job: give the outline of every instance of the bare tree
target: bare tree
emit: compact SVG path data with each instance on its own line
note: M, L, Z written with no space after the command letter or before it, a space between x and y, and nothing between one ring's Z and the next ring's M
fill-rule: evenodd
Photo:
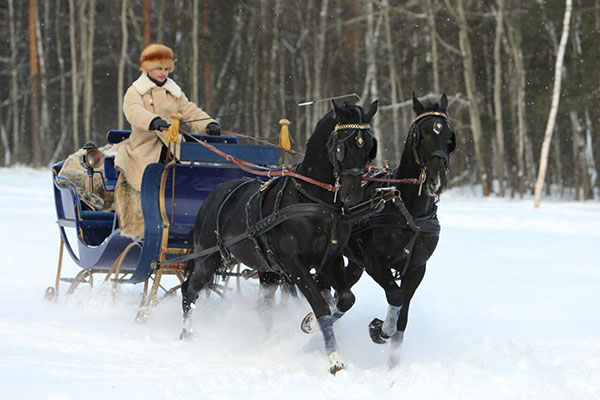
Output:
M87 141L92 140L91 125L92 115L93 95L94 91L93 86L93 73L95 25L95 20L96 0L89 0L89 5L87 23L87 32L82 32L82 36L87 34L84 62L84 107L83 111L84 125L84 135Z
M15 20L13 0L8 0L8 4L9 16L8 20L10 35L10 47L11 51L10 58L10 102L12 117L12 153L8 146L9 156L5 158L5 162L13 160L10 155L11 153L18 157L20 150L19 117L18 85L17 66L17 50L16 39Z
M199 61L198 41L199 21L199 6L200 0L193 0L192 7L192 32L191 36L192 50L192 64L190 72L191 82L191 96L190 100L197 104L199 97L198 91L199 87L198 79Z
M558 110L558 106L560 101L560 94L562 78L562 71L564 56L568 38L572 7L572 0L566 0L565 11L563 21L563 28L557 54L555 68L552 102L542 145L538 175L535 187L535 207L540 207L542 191L544 183L548 161L548 156L550 144Z
M144 47L148 46L151 42L151 0L143 0L143 22L144 20L143 29L143 45Z
M32 155L32 164L35 166L41 166L42 162L41 157L41 146L39 130L39 112L38 108L39 94L39 76L36 31L35 29L37 16L37 0L29 0L29 15L28 22L29 30L29 49L30 71L30 78L29 82L31 95L31 133Z
M36 20L35 25L38 59L40 71L41 107L40 134L39 138L40 142L38 145L40 146L40 155L42 162L46 162L46 150L50 144L47 139L48 138L49 124L48 87L48 74L46 69L46 65L44 48L40 25L40 20L39 15L36 15Z
M78 135L79 129L79 120L78 115L79 101L78 78L78 64L77 59L75 31L76 31L75 14L75 7L74 0L69 0L69 29L71 61L71 98L72 106L71 110L72 118L72 129L73 149L79 149L79 139Z
M128 0L122 0L121 5L120 17L121 29L121 50L119 60L118 71L117 94L117 100L118 108L117 112L118 124L118 129L123 129L124 125L123 103L124 89L124 78L127 55L128 39L127 16Z
M468 26L464 9L463 0L457 0L456 14L459 30L459 44L462 55L464 80L467 96L470 102L469 110L475 155L479 171L479 177L483 195L487 196L489 195L487 167L482 149L482 132L479 106L477 98L477 90L475 80L475 73L473 61L473 56L470 43L468 36ZM451 8L450 3L447 7Z
M496 162L499 187L499 197L505 197L504 172L504 159L505 155L504 146L504 131L502 115L502 74L501 51L504 10L504 0L497 0L496 31L494 50L494 105L496 132Z

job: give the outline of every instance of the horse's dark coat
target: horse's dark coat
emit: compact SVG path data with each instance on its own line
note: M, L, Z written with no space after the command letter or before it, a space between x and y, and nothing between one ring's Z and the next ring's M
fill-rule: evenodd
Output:
M326 114L317 125L307 144L306 156L295 172L331 185L335 184L334 170L339 172L341 185L335 205L333 193L300 180L281 178L270 182L262 192L258 192L264 184L259 181L232 180L217 186L205 200L198 214L194 231L194 251L203 250L247 231L247 219L255 220L290 206L306 203L322 203L322 211L308 217L293 218L274 227L264 234L262 239L248 238L207 257L194 260L188 264L187 276L182 286L184 320L184 337L190 334L191 305L196 301L199 291L208 284L219 267L231 256L249 267L261 270L279 269L293 281L308 300L317 318L330 316L330 310L323 298L310 272L311 268L319 269L346 301L348 308L355 299L345 283L343 269L337 263L332 265L330 261L338 258L350 236L350 224L341 218L341 205L352 206L362 199L362 173L366 164L374 154L375 141L369 130L354 130L346 129L334 134L334 126L352 123L368 123L376 112L377 106L375 101L366 113L357 105L345 104L339 107L334 102L334 110ZM332 332L325 332L326 349L331 353L335 348L335 338L329 337ZM330 156L327 149L332 147L343 154ZM265 265L265 259L272 261L270 266Z

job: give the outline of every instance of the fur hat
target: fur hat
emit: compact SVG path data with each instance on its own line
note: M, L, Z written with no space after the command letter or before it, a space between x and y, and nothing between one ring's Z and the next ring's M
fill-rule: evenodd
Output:
M151 44L142 51L140 58L141 65L139 70L146 71L161 67L167 69L172 73L174 69L173 53L170 48L161 44Z

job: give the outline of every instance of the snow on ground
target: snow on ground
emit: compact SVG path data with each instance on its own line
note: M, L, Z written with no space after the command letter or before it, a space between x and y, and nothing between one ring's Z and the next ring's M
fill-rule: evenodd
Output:
M388 348L371 343L366 328L373 317L383 318L386 308L383 292L366 276L356 286L357 305L335 326L340 349L348 368L334 377L329 374L320 336L305 336L298 327L309 306L302 300L283 298L275 311L273 331L267 333L255 308L258 291L255 281L243 281L241 291L233 290L224 301L213 295L199 302L194 315L195 339L188 343L177 340L181 327L180 297L167 299L156 307L145 325L133 322L143 286L121 286L115 300L98 275L93 289L81 286L71 297L64 296L68 284L62 283L60 300L56 303L43 300L44 289L54 283L59 246L49 170L0 169L0 219L5 224L0 235L0 250L4 261L0 269L0 398L5 399L269 399L376 398L451 399L600 399L600 271L597 252L600 241L600 203L543 202L540 209L533 209L533 201L472 197L454 189L444 194L438 208L442 231L439 247L429 263L426 276L413 301L400 364L392 370L387 368ZM74 276L79 270L66 256L63 276Z

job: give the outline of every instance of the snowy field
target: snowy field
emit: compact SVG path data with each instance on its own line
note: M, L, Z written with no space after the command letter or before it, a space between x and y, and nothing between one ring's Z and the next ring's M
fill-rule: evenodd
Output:
M536 211L531 200L482 199L454 189L444 194L438 207L442 230L439 246L429 263L425 278L413 301L400 364L392 370L387 368L388 348L371 343L366 326L375 317L384 318L386 309L384 294L366 275L355 288L357 301L353 309L336 325L336 333L347 368L336 376L329 375L321 337L303 335L298 325L309 308L303 300L285 299L276 311L273 330L268 334L255 310L258 291L255 281L243 282L242 291L232 291L224 302L214 295L198 303L194 316L195 339L188 343L177 340L182 326L180 296L163 301L144 325L133 322L143 286L122 286L114 300L98 275L93 289L81 286L71 297L64 296L68 285L63 282L58 303L43 300L44 289L54 283L59 246L49 170L0 169L0 218L5 225L0 234L0 249L4 260L0 268L0 399L600 399L600 203L544 202ZM79 270L66 256L63 276L74 276Z

